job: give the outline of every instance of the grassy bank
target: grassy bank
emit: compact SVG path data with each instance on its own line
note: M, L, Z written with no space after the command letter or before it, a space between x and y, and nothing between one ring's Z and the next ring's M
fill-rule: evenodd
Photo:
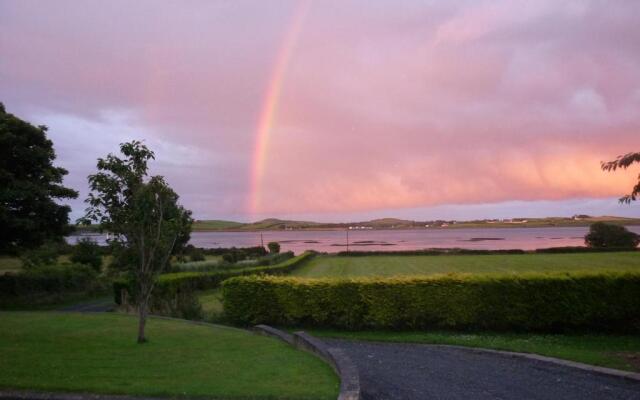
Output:
M141 395L148 396L205 396L218 399L243 398L336 399L339 381L328 365L313 356L296 350L278 341L231 328L198 326L178 321L151 319L148 326L149 343L142 345L135 344L136 319L130 316L105 314L92 315L47 313L0 313L0 388Z
M636 335L599 335L595 334L575 335L506 334L488 333L425 332L407 332L373 331L349 332L329 330L314 330L310 332L321 337L376 341L383 342L399 342L454 345L520 352L537 354L606 367L634 371L640 371L640 338Z
M387 256L383 255L355 257L333 256L317 256L290 275L310 278L331 277L349 278L369 276L380 277L458 273L471 273L475 274L498 273L516 274L530 272L612 271L640 271L640 252L617 252L613 253L542 254L471 255L433 256Z

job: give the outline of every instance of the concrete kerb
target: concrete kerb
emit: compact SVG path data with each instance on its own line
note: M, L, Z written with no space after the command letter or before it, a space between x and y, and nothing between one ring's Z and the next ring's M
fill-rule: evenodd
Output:
M259 334L276 338L285 342L297 348L311 353L322 359L332 367L340 379L340 389L338 400L361 400L361 394L359 374L356 366L343 350L338 348L330 347L320 340L302 331L296 332L292 335L269 326L265 325L258 325L253 327L253 331Z
M331 365L341 379L340 390L338 400L361 400L361 392L359 374L356 366L343 350L336 348L328 347L325 343L314 337L304 332L295 332L293 335L294 346L312 353L323 359Z

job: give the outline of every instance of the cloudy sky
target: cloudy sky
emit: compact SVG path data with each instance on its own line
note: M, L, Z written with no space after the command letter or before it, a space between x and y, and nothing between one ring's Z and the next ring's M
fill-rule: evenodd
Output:
M639 171L608 173L600 171L599 163L630 151L640 151L640 1L602 1L416 1L329 0L315 1L56 1L0 0L0 99L9 111L34 123L49 125L60 165L71 171L65 183L86 195L86 176L95 169L96 158L118 150L118 143L141 138L158 154L151 170L165 176L197 218L254 220L270 216L335 221L391 216L415 219L500 217L587 214L640 215L637 205L618 205L615 199L630 190ZM74 216L81 215L83 198L73 202Z

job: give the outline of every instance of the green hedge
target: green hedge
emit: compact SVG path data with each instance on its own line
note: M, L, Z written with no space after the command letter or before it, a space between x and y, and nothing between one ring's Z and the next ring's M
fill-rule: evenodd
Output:
M159 277L153 292L151 303L151 310L157 313L166 314L188 318L193 316L191 308L195 306L195 291L217 288L225 280L237 276L261 274L283 274L288 273L299 267L316 254L312 252L306 252L300 255L275 265L223 271L205 272L184 272L164 274ZM135 295L135 286L131 280L119 280L113 283L114 293L114 299L117 304L122 305L123 295L130 297Z
M49 299L53 296L60 297L69 293L89 292L100 289L102 284L98 281L97 272L90 267L85 265L70 264L70 265L51 266L39 267L16 273L7 273L0 276L0 305L9 305L27 302L38 303L40 299Z
M379 279L351 279L347 280L252 276L229 279L223 283L223 301L226 319L236 324L249 325L264 323L282 326L305 326L356 329L462 329L506 331L510 330L555 332L569 330L592 329L606 331L640 331L640 274L622 273L580 273L576 274L547 274L476 276L463 275L455 276Z

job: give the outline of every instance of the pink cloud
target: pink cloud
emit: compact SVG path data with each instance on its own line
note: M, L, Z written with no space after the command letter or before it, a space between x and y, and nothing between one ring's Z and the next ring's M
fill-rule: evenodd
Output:
M625 0L612 7L599 1L553 2L475 1L435 2L427 6L420 2L313 1L288 67L267 153L260 207L261 214L290 213L355 212L447 204L610 197L626 192L638 171L610 174L599 171L599 162L637 148L640 125L640 33L635 16L640 15L640 3ZM250 193L250 169L257 124L270 74L296 2L265 3L252 1L164 3L161 8L154 2L40 2L0 0L0 97L9 110L59 129L56 143L66 149L61 160L78 170L77 186L94 165L76 158L78 154L103 154L112 150L122 124L104 120L105 112L129 114L127 136L139 133L159 148L166 159L159 168L179 189L187 206L204 216L244 216ZM88 133L86 142L71 134L75 127ZM113 141L91 140L90 135L112 135ZM88 130L86 122L103 126Z

